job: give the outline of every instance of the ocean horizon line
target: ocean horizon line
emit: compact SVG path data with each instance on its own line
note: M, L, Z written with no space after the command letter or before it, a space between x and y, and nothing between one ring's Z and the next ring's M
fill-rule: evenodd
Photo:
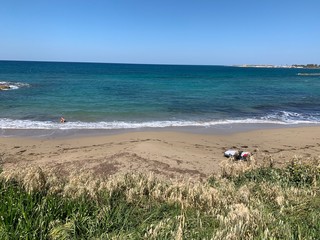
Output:
M77 61L57 60L10 60L2 59L0 62L21 62L40 63L69 63L74 64L72 63L78 64L76 63L83 64L102 64L119 65L123 64L124 65L141 65L170 66L204 66L231 67L236 67L242 65L240 64L195 64L175 63L144 63L124 62L110 62L90 61Z
M197 64L193 63L157 63L135 62L115 62L93 61L87 61L65 60L29 60L9 59L0 59L0 62L19 62L42 63L55 63L88 64L99 64L122 65L144 65L149 66L147 65L156 66L195 66L199 67L204 66L204 67L208 66L217 67L233 67L256 68L287 68L291 67L295 65L308 65L306 64L297 64L293 63L279 64L272 63L274 64L268 63L244 63L222 64L208 64L201 63ZM312 69L314 68L309 68Z

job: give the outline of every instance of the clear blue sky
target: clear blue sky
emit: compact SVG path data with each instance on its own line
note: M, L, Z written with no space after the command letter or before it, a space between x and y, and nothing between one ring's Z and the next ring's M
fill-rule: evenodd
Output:
M235 64L276 64L315 63L320 64L320 0L270 0L266 1L250 0L110 0L0 0L0 60L77 61L98 62L139 63L190 64L230 65Z

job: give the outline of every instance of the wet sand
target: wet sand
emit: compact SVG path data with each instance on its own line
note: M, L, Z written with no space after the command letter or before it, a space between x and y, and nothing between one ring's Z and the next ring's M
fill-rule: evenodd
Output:
M0 158L3 170L17 170L33 166L38 166L44 169L53 169L67 175L70 171L82 169L93 171L98 176L109 176L117 173L136 172L146 173L151 171L157 175L167 177L206 178L213 174L219 173L219 164L226 159L223 154L227 149L232 148L252 152L258 162L270 156L275 160L276 166L281 166L290 160L295 156L299 156L305 159L320 156L320 127L300 127L298 128L289 128L258 130L229 134L201 134L172 131L145 132L133 132L99 136L84 136L58 137L53 139L22 137L0 137Z

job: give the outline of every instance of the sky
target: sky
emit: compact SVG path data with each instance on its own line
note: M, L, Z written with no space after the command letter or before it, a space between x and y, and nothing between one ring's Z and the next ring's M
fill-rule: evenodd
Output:
M266 64L283 65L316 63L320 65L320 0L270 0L266 1L256 0L118 0L0 0L0 60L68 61L82 62L131 63L164 64L229 65L248 64Z

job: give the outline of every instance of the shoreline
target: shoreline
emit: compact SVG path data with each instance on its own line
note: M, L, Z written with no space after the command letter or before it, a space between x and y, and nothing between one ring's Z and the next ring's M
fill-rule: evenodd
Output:
M282 166L292 160L295 156L299 156L303 159L318 157L320 150L320 126L309 126L307 127L292 127L261 129L239 132L233 132L221 134L208 134L174 131L137 131L111 134L55 137L56 138L8 137L0 137L0 145L2 160L2 166L4 170L13 170L17 171L31 167L39 167L51 171L57 171L65 174L69 174L74 171L88 171L98 176L107 177L118 173L139 172L145 173L152 172L158 176L170 178L180 177L198 179L204 179L213 174L219 174L221 164L228 160L222 155L227 149L234 148L251 152L258 163L262 163L267 158L273 158L275 166Z
M149 127L135 128L113 129L0 129L0 138L17 138L21 137L24 138L47 139L71 138L84 137L105 136L139 132L171 132L186 133L210 135L226 135L249 132L258 130L281 129L293 128L312 127L320 126L319 124L311 123L288 124L270 123L232 123L230 124L219 124L207 127L203 126L186 126L180 127L176 126L170 127Z

